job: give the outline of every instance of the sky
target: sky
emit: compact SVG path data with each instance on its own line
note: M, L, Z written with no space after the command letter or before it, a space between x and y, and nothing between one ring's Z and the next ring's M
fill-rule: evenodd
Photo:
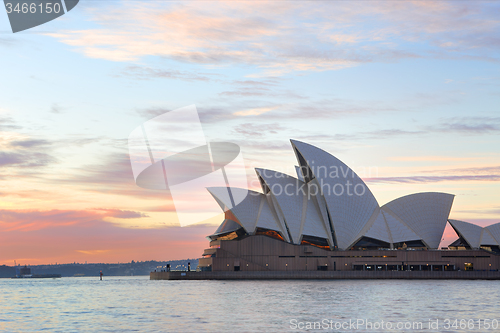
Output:
M407 193L439 191L456 195L450 217L486 226L500 221L500 3L493 1L236 1L81 1L71 12L43 25L13 35L5 10L0 13L0 265L84 262L118 262L199 258L209 241L204 237L214 232L223 217L219 215L195 225L181 228L169 192L139 188L135 183L128 155L127 140L130 133L144 122L166 112L195 104L207 140L233 142L240 146L247 170L249 188L259 189L253 168L261 167L293 174L296 163L289 139L296 139L318 146L342 160L363 178L381 205ZM451 228L446 228L443 244L456 238Z

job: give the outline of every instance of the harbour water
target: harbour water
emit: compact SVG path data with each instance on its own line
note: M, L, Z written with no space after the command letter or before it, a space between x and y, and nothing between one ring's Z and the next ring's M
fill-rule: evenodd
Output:
M0 279L0 332L31 332L35 331L58 332L133 332L298 332L303 331L332 332L384 332L389 331L404 332L500 332L500 281L406 280L297 280L247 281L150 281L148 276L135 277L104 277L104 281L99 281L99 277L87 277L52 279Z

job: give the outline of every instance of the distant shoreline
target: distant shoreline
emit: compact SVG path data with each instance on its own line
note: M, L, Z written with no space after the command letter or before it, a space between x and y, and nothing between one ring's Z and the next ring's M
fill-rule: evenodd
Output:
M198 264L198 259L185 259L181 260L159 261L134 261L127 263L89 263L83 264L79 263L46 265L29 265L34 274L61 274L62 277L74 277L99 276L101 270L104 276L149 276L150 272L170 264L173 270L187 270L188 263L192 264L190 269L195 270ZM16 270L25 265L12 266L2 265L0 268L0 278L10 278L16 276Z

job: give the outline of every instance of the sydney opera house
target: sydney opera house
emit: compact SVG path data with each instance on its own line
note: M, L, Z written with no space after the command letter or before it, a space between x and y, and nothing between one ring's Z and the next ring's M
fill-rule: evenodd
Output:
M500 223L483 228L470 223L448 219L454 198L452 194L432 192L411 194L396 199L381 206L365 183L356 173L340 160L319 148L303 142L291 140L292 148L297 158L296 177L265 169L255 169L263 192L250 191L246 189L221 187L207 188L225 213L225 218L214 234L209 236L210 246L199 261L198 271L467 271L497 271L500 265ZM457 234L457 240L445 248L439 248L447 222ZM239 195L245 198L237 204L231 198Z

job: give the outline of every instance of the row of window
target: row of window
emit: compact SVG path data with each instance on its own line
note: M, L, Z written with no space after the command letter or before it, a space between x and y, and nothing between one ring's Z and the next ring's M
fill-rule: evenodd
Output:
M358 271L451 271L455 270L455 266L447 264L445 265L428 264L422 265L410 265L406 264L402 265L384 264L385 265L377 264L366 264L364 265L353 265L353 270Z

